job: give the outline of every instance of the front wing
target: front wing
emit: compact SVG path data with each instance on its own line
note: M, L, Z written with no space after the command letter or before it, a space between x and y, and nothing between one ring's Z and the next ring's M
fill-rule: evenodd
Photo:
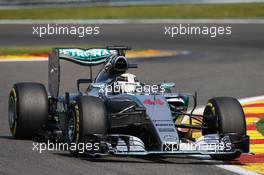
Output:
M100 138L100 145L105 148L100 151L102 152L91 153L93 154L110 155L108 154L115 155L139 155L137 156L144 155L165 155L188 154L201 154L205 155L226 154L232 154L236 152L247 153L249 152L248 144L249 146L249 137L230 133L232 134L221 135L215 134L211 134L203 136L198 139L194 142L189 140L181 139L179 143L171 142L165 142L159 150L148 150L146 149L143 141L137 137L133 136L125 135L108 135L106 136L96 135L96 137ZM90 151L86 153L91 154Z

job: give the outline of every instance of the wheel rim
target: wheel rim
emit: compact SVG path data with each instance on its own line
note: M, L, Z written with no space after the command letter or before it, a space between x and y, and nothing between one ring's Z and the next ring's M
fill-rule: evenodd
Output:
M15 120L15 104L13 96L12 95L9 99L8 114L9 127L10 129L13 128Z
M218 117L218 116L215 110L215 107L211 104L212 105L207 105L204 112L203 123L204 126L208 127L206 134L219 134ZM213 119L214 120L215 120L213 124L211 123ZM216 127L213 127L214 126Z
M71 109L68 114L69 119L67 129L68 138L71 143L74 139L75 135L75 129L76 123L75 118L75 114Z

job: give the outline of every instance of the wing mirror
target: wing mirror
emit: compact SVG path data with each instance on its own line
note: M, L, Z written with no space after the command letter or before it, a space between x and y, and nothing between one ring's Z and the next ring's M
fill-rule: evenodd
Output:
M161 88L162 87L166 89L170 89L175 87L175 83L173 82L165 82L161 84Z
M79 93L80 91L80 84L88 84L92 83L92 80L90 79L78 79L77 82L77 89Z

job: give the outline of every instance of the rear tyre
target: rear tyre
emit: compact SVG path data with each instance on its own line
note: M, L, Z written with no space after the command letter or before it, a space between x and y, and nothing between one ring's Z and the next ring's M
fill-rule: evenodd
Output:
M9 127L12 134L14 138L19 139L37 139L37 133L41 128L42 126L46 124L47 119L48 115L48 98L45 86L39 83L16 83L11 90L9 98L8 113Z
M65 135L67 143L71 145L76 143L76 145L85 143L85 139L87 136L91 136L94 134L106 134L108 130L108 122L106 109L104 104L101 99L97 98L98 97L86 96L81 96L79 97L78 97L77 101L71 104L68 110L65 128ZM69 149L69 150L72 154L77 155L81 152L77 149L75 150ZM83 149L82 152L80 153L83 153Z
M203 120L204 126L208 128L208 129L203 130L202 134L204 135L211 134L216 134L214 133L223 134L234 133L242 135L246 135L246 125L244 113L242 108L240 104L237 99L230 97L219 97L211 99L210 99L204 110L204 116ZM211 155L212 159L223 160L232 160L238 158L241 154L241 152L235 152L237 153L229 154L215 155Z

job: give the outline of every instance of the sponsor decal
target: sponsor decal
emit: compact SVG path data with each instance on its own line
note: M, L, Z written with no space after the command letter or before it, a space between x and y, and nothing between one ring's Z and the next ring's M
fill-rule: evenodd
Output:
M155 104L162 106L164 105L164 102L160 99L150 100L152 99L145 99L143 103L146 105L157 105Z
M116 52L115 50L101 49L90 49L86 50L82 49L72 49L68 48L70 49L58 49L60 58L61 57L69 57L85 61L90 61L97 60L97 59L109 57L111 55L116 54Z

